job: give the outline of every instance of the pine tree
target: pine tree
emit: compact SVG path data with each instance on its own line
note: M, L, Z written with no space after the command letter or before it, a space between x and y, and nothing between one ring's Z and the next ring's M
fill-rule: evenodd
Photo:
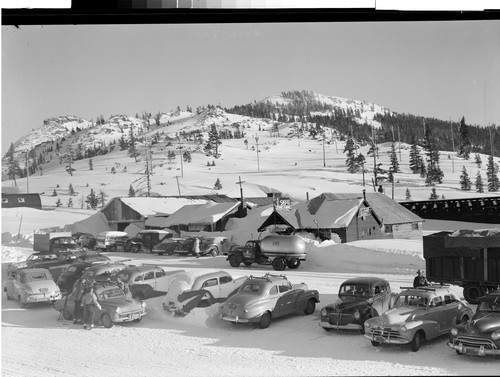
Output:
M354 142L352 138L349 138L345 144L344 153L347 153L347 158L345 164L348 168L348 172L352 174L357 172L359 167L357 163Z
M427 163L426 178L425 182L427 186L433 185L435 183L441 183L444 175L442 171L439 166L439 152L436 147L435 142L434 136L432 134L431 128L428 124L425 128L424 147L426 151L427 159Z
M479 153L476 153L475 156L475 162L479 170L480 167L481 169L482 161L482 160Z
M58 196L58 194L55 188L52 194L53 197Z
M93 162L92 158L89 158L89 170L93 170Z
M457 155L464 158L464 159L468 160L470 155L471 144L469 136L469 131L467 125L465 124L465 120L463 116L460 122L459 131L458 151Z
M492 155L491 154L488 158L487 170L486 175L487 173L488 191L491 192L495 192L499 190L500 186L500 182L497 174L497 170L495 167L494 160Z
M92 209L96 209L97 205L98 207L99 202L98 198L97 198L93 189L91 189L90 193L86 198L87 207Z
M222 189L222 185L218 177L215 183L214 188L215 190L219 190Z
M189 163L193 160L192 159L190 151L187 150L183 152L183 161L187 163Z
M396 153L395 144L396 143L392 142L391 147L390 157L391 167L390 171L391 171L394 173L400 173L399 164L398 158Z
M406 191L405 196L405 200L411 200L411 194L409 188L407 188Z
M101 208L104 207L104 206L109 195L107 194L102 190L100 190L98 196L98 202L101 206Z
M207 144L209 147L209 152L212 153L217 159L220 155L219 152L219 147L222 143L220 139L220 137L215 124L214 122L208 132L208 139Z
M129 198L130 197L135 197L136 195L136 193L132 185L130 185L128 193Z
M60 207L62 206L62 202L60 198L56 201L56 204L55 202L56 207Z
M67 206L69 208L73 208L73 203L72 198L69 198Z
M7 153L8 159L8 163L7 161L8 167L8 177L14 181L14 185L17 186L16 177L16 175L20 175L20 171L18 161L17 162L14 158L14 154L15 150L13 143L11 143L10 147Z
M436 192L436 188L434 186L431 191L431 195L430 195L429 199L433 200L438 199L438 196Z
M71 183L70 182L68 189L68 193L71 197L72 196L75 194L74 189Z
M136 147L137 141L134 134L133 130L133 126L131 124L130 128L129 137L128 148L129 156L134 158L135 162L137 162L137 157L139 154Z
M467 172L467 170L465 166L463 166L462 173L460 176L460 182L461 190L468 191L471 189L472 184Z
M122 135L119 141L119 146L122 151L127 149L128 147L128 142L125 140L124 135Z
M484 187L483 180L481 174L482 173L478 170L476 177L475 183L476 191L476 192L481 193L485 192L484 191Z
M116 174L116 171L115 167L112 167L110 171L112 174Z

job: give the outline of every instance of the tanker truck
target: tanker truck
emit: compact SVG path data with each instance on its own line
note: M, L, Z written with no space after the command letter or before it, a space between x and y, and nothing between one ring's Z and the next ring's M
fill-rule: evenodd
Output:
M244 246L233 245L228 252L227 259L232 267L238 267L242 262L245 266L249 266L254 263L261 264L271 264L276 271L283 271L287 266L291 269L297 269L301 262L306 260L306 244L300 237L293 235L270 235L260 239L247 241Z

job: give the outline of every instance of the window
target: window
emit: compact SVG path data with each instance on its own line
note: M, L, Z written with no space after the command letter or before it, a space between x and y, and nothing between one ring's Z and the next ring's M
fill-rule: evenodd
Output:
M455 302L457 300L452 296L454 295L448 294L444 296L444 303L445 305L448 304Z
M224 284L228 283L232 281L232 277L230 276L224 276L220 277L220 284Z
M202 284L202 288L214 286L218 285L217 278L213 278L208 280L207 280Z
M160 269L156 271L156 278L158 278L166 276L166 272Z
M288 284L281 284L283 285L279 285L279 292L281 293L286 292L290 290L291 290L292 287Z
M269 292L270 295L273 295L278 293L278 289L277 286L272 286L272 287Z
M8 199L6 198L2 198L2 204L7 204L8 203Z
M25 203L25 198L18 198L18 202L21 203Z
M135 282L139 282L143 281L143 275L138 275L134 280Z
M154 271L151 271L144 274L144 280L150 280L154 279Z
M412 223L411 225L411 229L414 231L419 229L419 224L417 223Z
M430 304L430 306L435 307L441 306L443 305L443 301L441 296L438 296L433 298Z

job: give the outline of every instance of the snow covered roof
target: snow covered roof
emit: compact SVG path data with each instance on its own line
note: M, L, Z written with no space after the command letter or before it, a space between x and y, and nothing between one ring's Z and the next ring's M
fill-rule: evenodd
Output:
M184 206L168 217L156 217L148 218L145 223L146 226L151 226L163 228L175 225L200 223L213 224L232 211L233 211L239 206L240 202L235 202L215 203L210 201L203 204L193 204Z
M360 207L363 203L363 199L352 199L354 200L328 201L323 202L321 206L311 206L311 202L301 202L292 206L291 210L276 210L290 225L297 229L318 228L343 228L348 226L348 225L356 215Z
M112 229L109 227L108 220L102 212L98 212L82 220L74 223L73 224L70 231L74 234L79 232L84 233L90 233L96 238L100 232L109 231Z
M419 222L424 220L384 194L380 193L366 193L366 201L380 220L385 224L395 224ZM339 201L363 198L363 194L349 193L324 193L314 198L310 202L312 207L315 208L321 206L323 202L334 201Z
M162 215L167 216L173 214L185 205L204 204L209 200L203 199L198 199L174 197L123 197L119 198L123 203L131 208L145 217L147 216Z

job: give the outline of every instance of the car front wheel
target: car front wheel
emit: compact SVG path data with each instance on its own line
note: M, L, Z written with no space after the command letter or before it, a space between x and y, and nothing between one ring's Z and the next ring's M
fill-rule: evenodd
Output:
M113 327L113 322L109 314L106 313L102 315L101 319L102 323L105 328L109 328Z
M381 342L379 342L372 340L371 342L372 346L377 347L381 345Z
M239 266L241 262L241 258L237 255L231 255L229 258L229 262L232 267L239 267Z
M138 245L133 245L131 248L131 252L134 253L138 253L140 249Z
M410 347L413 352L417 352L420 348L423 343L424 339L423 335L422 335L421 331L417 331L414 336L410 344Z
M304 313L305 315L309 315L315 312L316 304L314 300L310 298L306 305L306 308L304 309Z
M263 329L267 328L270 326L272 318L271 319L271 315L268 311L261 316L261 318L259 324L260 328Z

